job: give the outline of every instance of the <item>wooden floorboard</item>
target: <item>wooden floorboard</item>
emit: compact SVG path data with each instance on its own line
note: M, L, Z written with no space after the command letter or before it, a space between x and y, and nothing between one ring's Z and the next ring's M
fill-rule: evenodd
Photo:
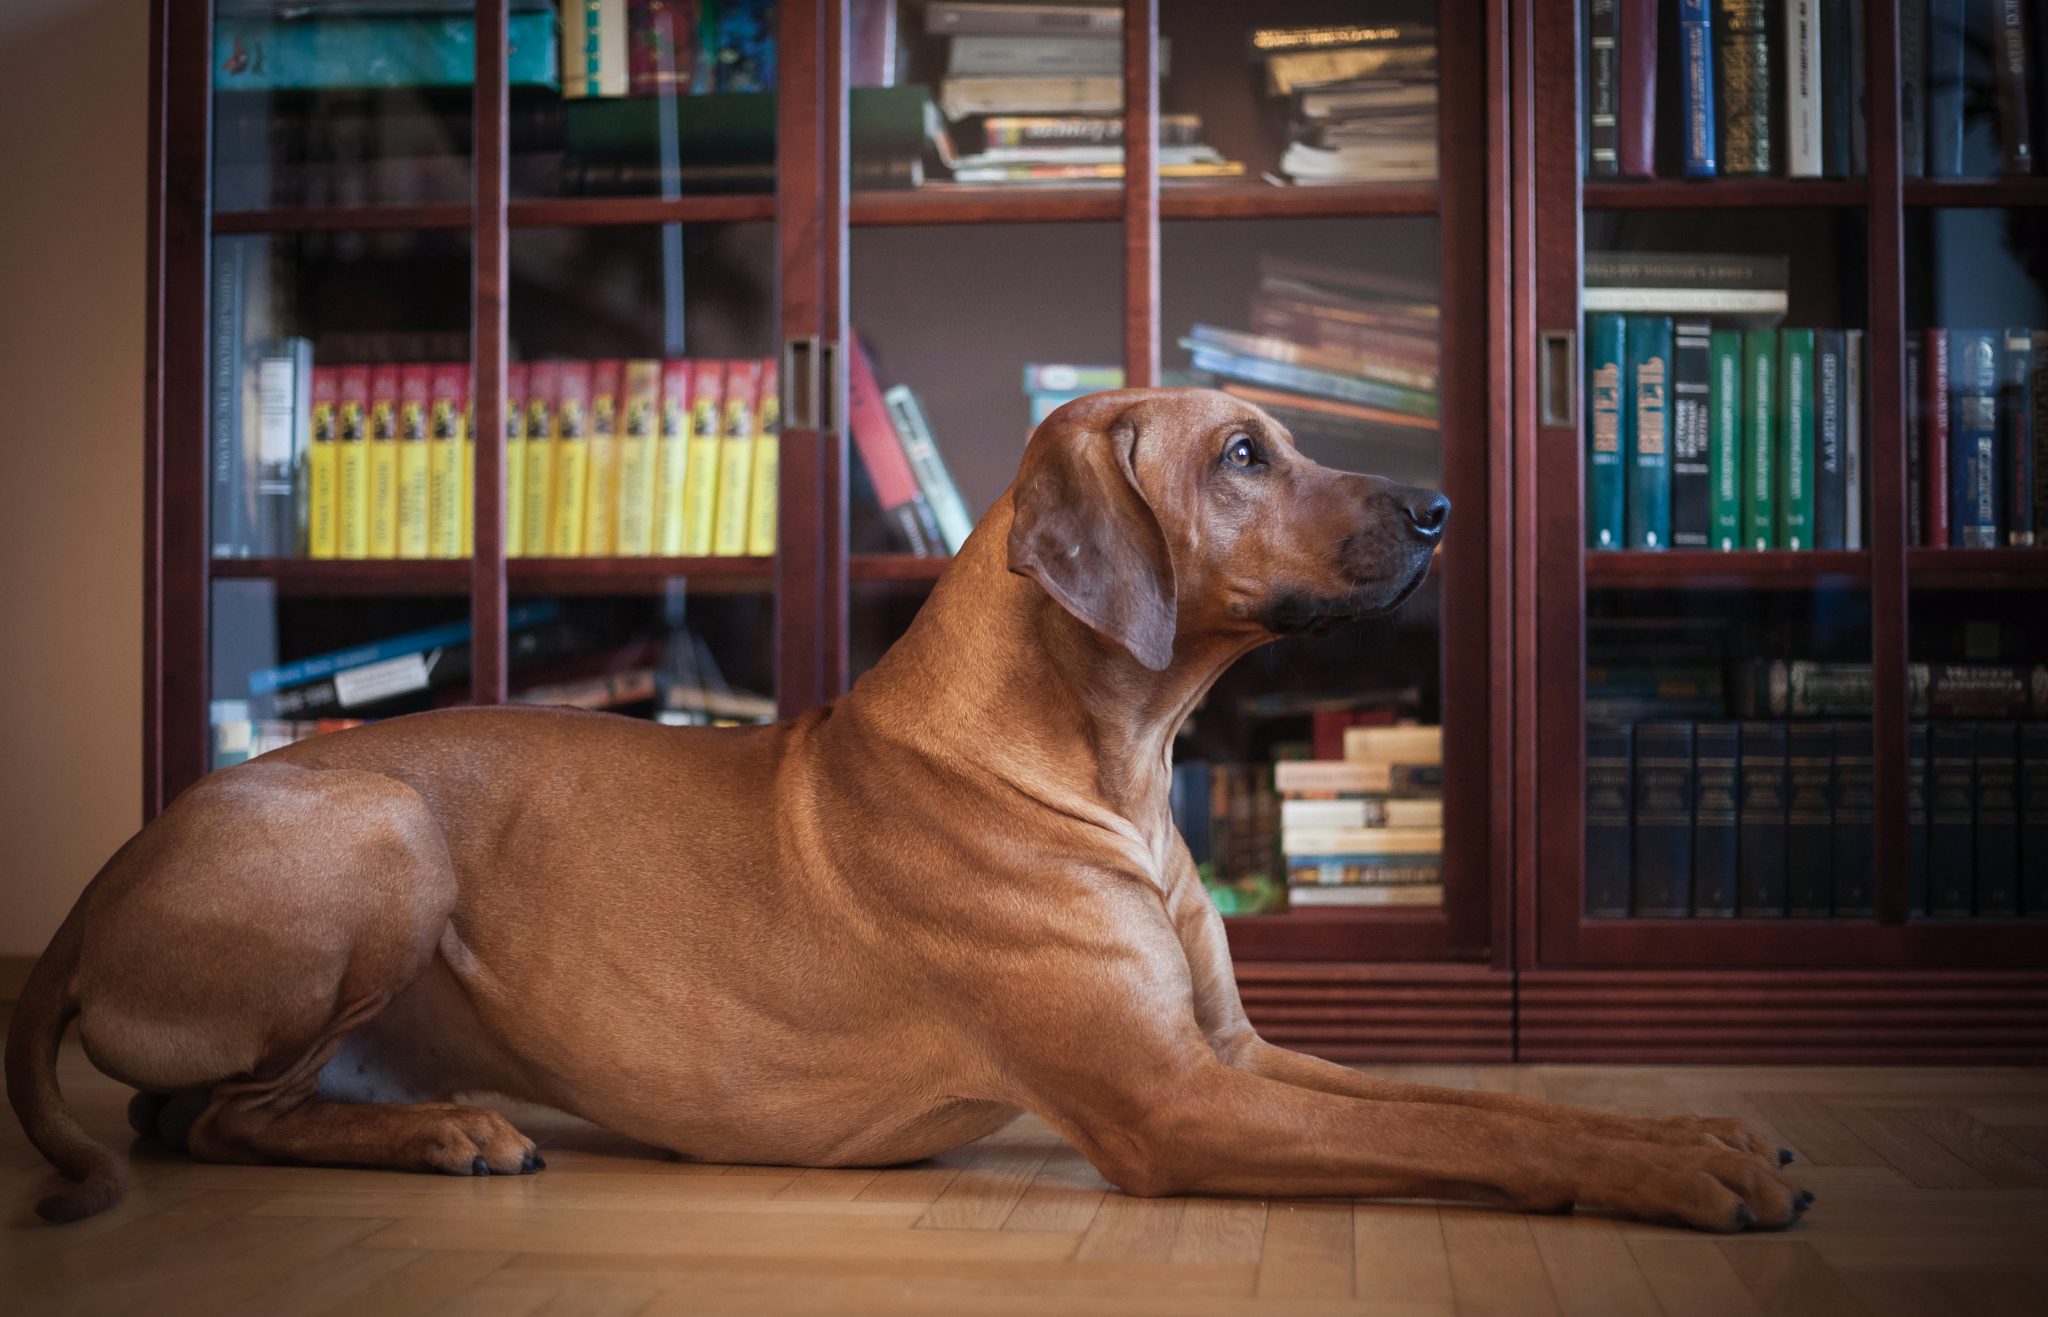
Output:
M495 1317L632 1317L670 1313L1365 1314L1406 1317L1496 1314L1763 1314L1905 1316L2038 1311L2048 1276L2048 1071L2026 1069L1407 1065L1371 1068L1389 1077L1487 1088L1617 1110L1741 1114L1790 1146L1819 1201L1803 1225L1786 1234L1720 1239L1591 1215L1537 1218L1465 1207L1299 1200L1131 1199L1112 1190L1075 1150L1031 1118L927 1164L883 1171L714 1166L679 1160L549 1112L510 1112L545 1147L550 1169L541 1176L469 1180L379 1172L200 1165L128 1139L123 1115L127 1094L67 1046L59 1069L66 1096L91 1132L129 1155L134 1187L113 1212L61 1229L36 1222L29 1207L54 1181L14 1124L0 1121L0 1313L319 1314L487 1313Z

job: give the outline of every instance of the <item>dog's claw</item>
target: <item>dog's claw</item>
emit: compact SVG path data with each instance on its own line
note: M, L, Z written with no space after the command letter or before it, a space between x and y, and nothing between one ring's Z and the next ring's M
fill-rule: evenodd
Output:
M1746 1203L1739 1203L1737 1208L1736 1219L1738 1230L1746 1231L1754 1228L1758 1222L1753 1209Z
M1781 1167L1796 1162L1796 1156L1792 1150L1780 1146L1777 1150L1778 1163Z
M491 1172L490 1168L484 1157L479 1155L473 1158L471 1165L471 1174L475 1176L489 1176Z
M1816 1197L1813 1191L1809 1189L1802 1189L1798 1197L1797 1204L1799 1210L1804 1211L1812 1205Z
M520 1170L522 1174L531 1174L542 1168L538 1151L528 1151L523 1155Z

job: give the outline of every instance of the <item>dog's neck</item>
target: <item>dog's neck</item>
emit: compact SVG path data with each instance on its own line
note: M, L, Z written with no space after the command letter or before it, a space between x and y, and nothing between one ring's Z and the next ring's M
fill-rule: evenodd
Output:
M1034 580L1011 573L1008 566L1009 502L1006 495L977 528L908 631L841 703L840 713L854 715L886 691L894 723L888 734L945 752L958 748L980 762L1000 762L1013 771L1083 791L1146 832L1165 818L1173 737L1195 704L1247 645L1236 640L1202 645L1183 637L1167 670L1151 672L1118 643L1101 636L1060 607Z

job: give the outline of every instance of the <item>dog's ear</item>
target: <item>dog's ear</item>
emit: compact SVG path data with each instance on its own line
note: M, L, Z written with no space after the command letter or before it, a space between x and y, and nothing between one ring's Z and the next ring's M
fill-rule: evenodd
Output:
M1071 422L1034 453L1013 490L1013 520L1008 542L1009 569L1036 581L1068 612L1101 634L1120 643L1150 670L1162 671L1171 663L1176 626L1176 581L1165 536L1153 510L1137 483L1133 462L1136 427L1121 417L1105 430Z

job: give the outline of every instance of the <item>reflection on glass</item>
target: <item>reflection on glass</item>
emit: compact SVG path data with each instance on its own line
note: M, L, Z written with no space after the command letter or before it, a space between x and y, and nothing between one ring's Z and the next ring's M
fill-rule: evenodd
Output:
M510 699L514 703L609 711L675 725L743 725L772 721L776 712L773 699L772 596L750 588L715 594L672 577L650 596L514 600L514 613L525 607L545 610L559 622L555 632L537 628L530 637L515 636L511 652Z

